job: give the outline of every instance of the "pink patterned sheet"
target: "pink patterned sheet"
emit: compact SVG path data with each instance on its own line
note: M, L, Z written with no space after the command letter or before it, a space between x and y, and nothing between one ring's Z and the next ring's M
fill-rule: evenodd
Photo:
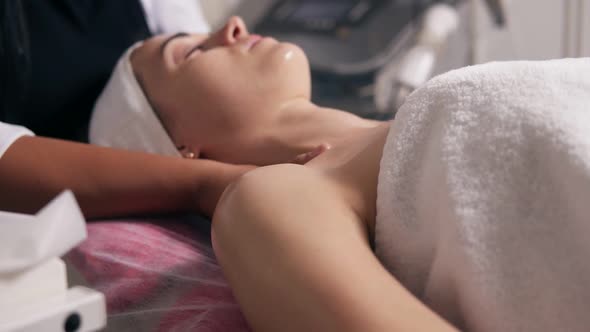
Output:
M235 332L250 331L218 264L211 247L207 221L185 221L180 220L151 220L94 222L88 224L88 239L65 257L71 271L87 285L105 294L107 301L109 319L107 331L180 331Z

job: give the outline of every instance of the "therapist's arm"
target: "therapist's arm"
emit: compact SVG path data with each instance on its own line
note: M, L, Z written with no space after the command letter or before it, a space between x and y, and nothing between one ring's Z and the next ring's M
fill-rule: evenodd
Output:
M124 216L151 213L161 213L181 211L194 211L209 215L213 213L219 197L227 185L252 167L230 165L204 160L190 160L124 151L39 137L22 137L15 142L0 159L0 210L27 213L35 213L62 190L69 189L74 192L86 218Z

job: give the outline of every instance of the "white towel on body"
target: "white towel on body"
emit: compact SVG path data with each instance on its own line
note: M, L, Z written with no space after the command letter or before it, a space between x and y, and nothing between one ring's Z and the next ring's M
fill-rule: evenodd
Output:
M495 63L458 70L436 78L410 96L392 125L384 151L379 178L376 235L376 253L387 269L413 293L435 311L461 328L472 331L590 331L590 169L590 58L535 62Z

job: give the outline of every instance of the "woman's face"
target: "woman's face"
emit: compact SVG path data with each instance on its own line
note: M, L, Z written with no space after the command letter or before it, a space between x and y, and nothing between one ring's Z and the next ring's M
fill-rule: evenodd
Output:
M236 139L246 140L260 129L269 124L283 106L295 99L310 98L310 78L308 61L302 50L293 44L280 43L273 39L250 34L240 18L232 17L223 28L211 35L190 35L158 36L148 40L133 53L131 60L135 73L147 96L159 115L175 144L198 150L204 145L236 144Z

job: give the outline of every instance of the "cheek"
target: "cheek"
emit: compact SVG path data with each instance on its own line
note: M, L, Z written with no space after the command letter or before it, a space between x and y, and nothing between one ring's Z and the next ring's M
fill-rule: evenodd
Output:
M146 82L144 86L144 91L149 102L156 112L166 128L170 130L176 124L177 112L175 111L177 107L174 103L176 99L175 92L174 81L167 77L161 76L151 76Z
M281 47L270 51L262 57L250 58L233 58L224 54L217 54L213 57L204 57L184 68L165 90L170 95L166 98L174 109L182 109L183 121L199 122L207 127L233 130L247 122L257 121L264 122L265 117L287 100L303 96L309 98L310 90L309 66L303 52L298 47L281 45Z
M268 98L256 88L257 83L256 78L228 65L223 67L212 65L204 67L195 66L175 83L176 97L174 104L183 108L183 113L188 114L185 123L198 123L197 127L203 132L219 133L238 130L246 120L252 121L253 117L261 113L257 110L269 108L270 97Z
M199 79L190 84L194 89L189 92L189 96L201 101L200 104L215 112L220 116L229 115L235 112L239 112L241 109L255 107L266 99L257 87L259 84L256 75L248 75L239 71L232 71L227 69L216 71L211 70L209 74L202 75Z
M276 84L267 78L282 76L279 71L267 76L259 67L254 58L240 58L224 57L220 55L217 59L208 59L192 66L190 73L186 74L191 82L185 84L194 87L192 93L206 100L210 107L221 109L223 114L232 111L239 112L248 109L264 107L272 103L277 95L273 91Z

